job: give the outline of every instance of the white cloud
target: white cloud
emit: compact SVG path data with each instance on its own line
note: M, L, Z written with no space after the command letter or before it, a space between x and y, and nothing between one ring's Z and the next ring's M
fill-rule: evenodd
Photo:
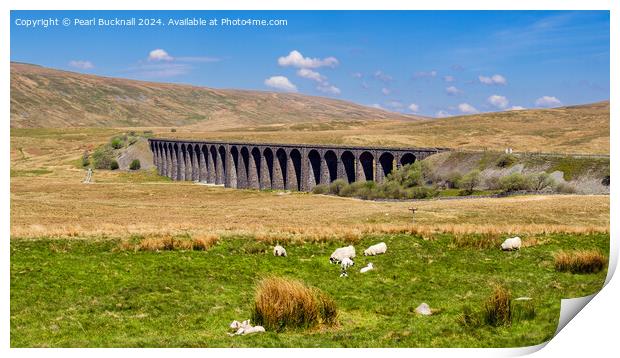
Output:
M391 75L386 74L380 70L379 70L374 73L374 78L385 83L388 83L392 81L393 79Z
M297 92L297 88L294 84L290 82L288 78L283 76L272 76L264 81L264 84L269 87L288 92Z
M69 66L80 69L85 70L94 68L94 65L89 61L77 60L73 60L69 62Z
M297 71L297 75L303 78L309 79L317 82L322 83L326 81L326 77L315 71L306 68L302 68Z
M388 88L382 88L381 92L385 95L387 95L391 94L391 90Z
M172 61L173 59L165 50L161 49L156 49L149 52L148 60L151 61Z
M371 104L370 107L377 109L385 110L384 109L380 104L379 104Z
M413 76L414 79L423 78L433 78L437 76L437 71L433 70L431 71L426 72L424 71L416 72Z
M557 98L553 96L544 96L539 98L535 101L535 105L539 107L556 107L562 105L561 101Z
M415 113L419 112L420 107L419 106L418 104L412 103L408 106L408 108L411 112Z
M359 72L354 72L356 73L352 73L352 77L357 78L362 78L363 76L363 74Z
M509 101L505 96L497 95L492 95L487 99L488 103L489 103L495 107L500 109L504 109L508 107Z
M339 95L341 92L341 90L335 86L332 85L328 83L324 83L316 87L319 91L326 93L335 95Z
M463 92L454 86L449 86L451 87L447 87L445 90L448 95L454 96L459 94Z
M476 108L471 105L467 103L462 103L458 105L458 108L462 113L469 114L477 113L478 111Z
M293 49L287 56L279 57L278 60L278 64L283 67L309 68L330 67L334 67L338 65L339 61L334 57L328 57L323 59L315 58L304 57L299 51Z
M388 101L387 105L392 108L397 109L402 109L404 107L403 103L399 101L394 100L389 102Z
M505 110L509 111L524 110L527 108L520 106L512 106L509 108Z
M455 78L453 76L449 75L443 77L444 81L450 83L455 81Z
M439 118L443 118L448 117L451 115L447 111L441 110L437 112L436 111L435 117Z
M497 74L496 74L489 77L485 76L479 76L478 78L480 82L481 83L487 85L506 85L507 81L505 77L501 75Z

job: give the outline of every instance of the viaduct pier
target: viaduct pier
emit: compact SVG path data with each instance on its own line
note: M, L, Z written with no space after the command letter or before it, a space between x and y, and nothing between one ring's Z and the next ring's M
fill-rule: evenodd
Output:
M410 164L447 149L441 148L399 148L290 144L255 143L185 140L157 138L148 141L158 173L177 181L193 181L221 185L231 188L272 189L281 189L303 191L310 191L317 185L330 183L338 179L342 179L349 183L356 181L373 181L381 183L389 173L405 165Z

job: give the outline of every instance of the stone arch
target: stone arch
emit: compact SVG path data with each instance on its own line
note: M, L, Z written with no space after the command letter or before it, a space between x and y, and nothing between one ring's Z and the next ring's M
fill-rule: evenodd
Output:
M217 150L217 154L218 172L219 170L218 177L220 181L219 185L220 184L226 184L227 182L227 175L228 167L227 169L228 164L226 159L227 155L226 148L222 145L220 145Z
M308 154L308 190L312 190L313 187L321 183L321 157L318 151L312 148Z
M394 170L394 155L389 152L384 152L379 158L378 162L377 173L377 181L382 182L384 178Z
M167 144L168 152L168 169L167 167L168 173L168 177L172 179L172 180L176 180L176 154L175 154L173 145L170 143Z
M261 172L260 185L261 189L271 189L273 185L274 159L274 155L271 148L264 149L260 167L261 167Z
M243 184L243 178L239 177L240 157L239 149L235 146L229 146L229 153L230 159L228 164L229 166L227 172L229 180L229 186L227 187L234 188L241 188L240 183Z
M287 168L287 189L297 191L301 190L301 152L297 149L292 149L288 155Z
M238 168L237 166L238 188L249 188L248 181L248 176L250 157L248 148L244 146L240 149L239 153Z
M343 176L348 183L351 183L355 181L355 158L352 152L347 150L343 152L341 156L341 160L343 167L344 171Z
M261 189L261 157L260 150L255 146L249 153L248 178L248 187L252 189Z
M201 171L200 159L201 155L199 145L197 144L193 144L192 171L192 180L196 182L200 182L200 169Z
M284 149L280 148L276 150L273 166L272 185L272 189L285 189L285 185L287 177L287 170L286 172L287 164L287 155Z
M416 156L412 153L405 153L405 154L401 156L400 161L401 166L412 164L416 161Z
M373 171L374 161L374 157L369 151L363 151L359 156L358 160L357 179L359 181L373 181L374 179Z
M327 150L323 157L324 160L322 168L322 174L321 183L328 184L336 180L337 178L337 171L338 159L336 153L332 150Z
M193 163L194 151L193 147L191 144L187 144L185 152L184 150L186 167L185 175L185 179L189 181L193 180L194 162Z
M208 178L208 173L209 169L208 166L209 160L209 156L208 147L205 145L201 145L198 147L199 157L199 181L202 183L209 183Z

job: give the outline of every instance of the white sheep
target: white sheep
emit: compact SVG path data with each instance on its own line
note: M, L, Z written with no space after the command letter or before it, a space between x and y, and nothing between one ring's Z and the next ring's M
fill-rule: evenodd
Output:
M353 266L354 264L353 260L347 257L346 256L341 262L340 264L343 271L345 271L349 268Z
M264 327L260 326L253 326L250 324L250 320L246 320L242 322L235 321L231 323L229 327L234 330L236 330L235 333L228 333L232 336L237 335L244 335L261 332L265 332Z
M241 333L244 335L250 334L254 333L265 332L265 331L264 327L260 326L255 326L253 327L251 326L247 328Z
M344 258L348 258L351 259L355 257L355 248L351 245L349 245L349 246L336 249L331 255L330 258L330 262L333 263L340 263Z
M360 271L360 273L364 273L374 269L374 267L372 263L368 263L368 265L367 266L362 268Z
M274 256L281 256L286 257L287 255L286 251L284 247L280 245L276 245L274 248L273 253Z
M387 245L383 242L373 245L369 247L364 251L364 255L367 256L376 256L374 255L384 254L387 250Z
M521 246L521 241L520 237L516 236L518 237L509 238L504 241L501 245L501 249L505 251L514 250L519 250Z

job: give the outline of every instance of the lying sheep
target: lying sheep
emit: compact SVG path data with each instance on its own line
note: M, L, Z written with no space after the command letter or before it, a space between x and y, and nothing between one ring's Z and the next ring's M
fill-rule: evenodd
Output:
M274 248L273 253L274 256L279 256L286 257L287 255L285 248L280 245L276 245Z
M374 269L374 267L372 263L368 263L368 265L367 266L362 268L360 271L360 273L364 273Z
M516 236L518 237L509 238L504 241L501 245L501 249L505 251L518 250L520 249L521 245L521 241L520 237Z
M229 327L234 330L236 330L235 333L228 333L232 336L237 335L245 335L254 333L265 332L264 327L260 326L251 326L249 319L242 322L235 321L231 323Z
M364 251L364 255L367 256L376 256L374 255L384 254L387 250L387 245L383 242L373 245L369 247Z
M351 245L349 245L349 246L336 249L331 255L330 258L330 263L338 263L342 262L343 259L347 258L351 259L355 257L355 248Z

